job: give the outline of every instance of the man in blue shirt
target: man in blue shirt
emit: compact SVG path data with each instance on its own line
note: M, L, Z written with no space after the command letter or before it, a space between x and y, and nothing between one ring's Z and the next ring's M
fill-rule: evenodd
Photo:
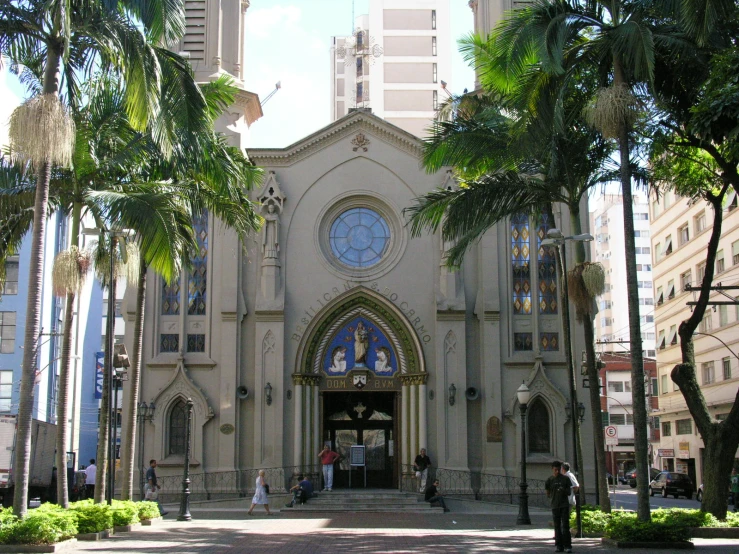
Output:
M157 502L161 517L165 515L169 512L163 511L158 495L158 491L162 487L158 485L157 480L156 472L157 462L154 458L150 462L150 466L146 473L146 478L148 490L152 492L152 496L156 495L155 497L150 499Z
M297 503L304 503L313 496L313 488L312 483L301 474L298 477L299 482L289 490L293 493L293 498L290 503L286 504L286 507L292 507Z

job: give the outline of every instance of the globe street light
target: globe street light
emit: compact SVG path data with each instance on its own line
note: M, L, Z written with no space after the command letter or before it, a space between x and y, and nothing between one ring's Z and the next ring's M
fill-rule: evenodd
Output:
M526 474L526 413L527 407L530 397L530 390L523 382L516 392L521 412L521 475L519 505L519 511L517 521L517 525L531 524L528 508L528 500Z
M579 436L578 405L576 386L576 376L572 353L572 343L569 306L569 296L567 282L566 247L566 241L581 242L587 242L592 241L594 237L588 233L569 236L564 236L560 229L553 228L548 230L546 239L541 242L541 246L556 246L562 272L562 280L564 304L563 308L566 352L566 359L569 371L570 389L570 409L572 429L573 465L575 475L581 480L583 479L579 474L578 452L580 451ZM577 536L581 538L582 532L580 500L579 495L576 495L577 531Z

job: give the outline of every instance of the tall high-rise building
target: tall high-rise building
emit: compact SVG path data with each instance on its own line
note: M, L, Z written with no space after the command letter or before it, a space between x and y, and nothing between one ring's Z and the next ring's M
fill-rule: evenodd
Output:
M600 342L598 350L602 352L623 352L630 349L629 338L628 305L624 300L627 296L625 266L625 244L624 237L622 197L618 195L605 195L597 200L591 214L591 226L595 240L591 242L591 253L593 261L603 264L606 274L606 289L603 295L598 298L598 312L595 319L596 340ZM655 301L652 284L652 265L649 216L647 199L642 195L634 194L634 223L643 354L651 359L655 357L654 306Z
M424 136L434 117L439 104L447 96L442 82L451 79L451 48L449 0L369 0L369 14L357 16L353 34L333 37L331 52L331 105L332 120L340 119L353 108L370 108L374 114L416 136Z
M651 205L655 300L655 322L657 337L657 360L659 379L661 434L656 465L659 469L688 473L697 487L703 480L703 441L687 408L683 395L670 376L673 367L681 361L680 338L678 334L680 323L690 317L691 307L686 303L697 298L688 288L701 286L705 273L706 249L713 226L713 209L705 202L677 196L670 190L657 198L653 196ZM739 381L739 367L736 354L739 348L739 299L736 290L714 290L709 300L733 303L709 306L693 338L697 376L711 416L719 421L725 418L733 406ZM713 285L735 285L739 279L739 211L736 193L730 193L724 205L724 220L715 265Z

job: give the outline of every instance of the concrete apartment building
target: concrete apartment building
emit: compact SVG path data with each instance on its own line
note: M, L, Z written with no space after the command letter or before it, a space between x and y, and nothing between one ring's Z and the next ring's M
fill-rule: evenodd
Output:
M596 338L599 352L622 352L629 349L628 304L622 300L627 298L625 266L625 249L622 198L620 194L602 196L596 200L594 208L590 214L591 226L595 240L591 242L591 259L602 264L605 268L607 279L606 291L599 298L598 313L595 320ZM654 297L652 282L652 264L648 202L646 196L634 194L634 222L640 306L640 319L642 326L642 346L645 357L655 358Z
M604 424L615 426L617 430L618 445L607 447L606 465L610 474L620 477L635 467L633 412L633 405L631 389L631 360L629 351L623 350L619 352L606 352L601 355L601 360L606 365L600 370L601 404ZM648 434L650 445L650 464L654 465L660 438L659 419L657 412L658 405L656 360L644 357L645 373L649 383L647 390L648 398L647 405L649 412L648 422L649 426Z
M705 201L692 202L669 191L658 198L651 196L651 237L653 253L653 275L655 294L655 324L657 336L657 362L659 378L659 411L661 422L661 437L658 452L658 468L688 473L697 485L701 484L703 472L703 442L688 411L682 395L670 377L671 370L681 359L677 328L691 314L687 302L695 299L695 293L686 291L686 285L699 286L705 273L706 248L712 227L713 210ZM739 352L739 306L722 305L708 309L694 339L698 378L711 415L720 421L731 409L739 386L739 362L735 353ZM739 213L736 193L731 193L724 207L724 218L713 284L735 285L739 283ZM737 297L737 291L713 292L711 300L730 300Z
M451 80L451 45L449 0L369 0L369 14L357 16L353 35L333 37L331 49L331 107L332 121L336 121L347 114L351 108L370 108L374 114L418 137L425 136L439 105L446 97L446 92L441 88L442 80Z

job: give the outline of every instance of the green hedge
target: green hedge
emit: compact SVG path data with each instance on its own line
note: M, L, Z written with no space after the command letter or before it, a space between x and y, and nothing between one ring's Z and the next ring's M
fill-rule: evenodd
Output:
M583 534L591 536L606 536L613 539L630 542L669 542L686 540L690 538L690 528L703 527L739 527L739 513L729 512L725 521L719 521L712 514L695 509L674 508L670 509L657 509L651 512L651 522L639 522L634 512L619 510L614 510L610 514L603 512L596 506L584 505L581 509L581 515ZM570 515L570 528L576 528L576 514L574 509Z
M111 508L106 504L95 504L91 499L75 502L70 504L70 509L76 514L78 525L79 533L97 533L113 527L113 514Z
M138 516L141 521L154 519L160 517L160 512L157 502L145 501L135 503L138 509Z
M112 506L113 522L115 526L122 526L134 524L139 522L139 511L137 503L129 500L121 501L113 500Z
M4 509L0 521L0 544L20 544L39 545L56 543L74 537L78 532L76 515L71 511L63 509L55 505L47 504L32 511L21 521L12 515L12 508Z

